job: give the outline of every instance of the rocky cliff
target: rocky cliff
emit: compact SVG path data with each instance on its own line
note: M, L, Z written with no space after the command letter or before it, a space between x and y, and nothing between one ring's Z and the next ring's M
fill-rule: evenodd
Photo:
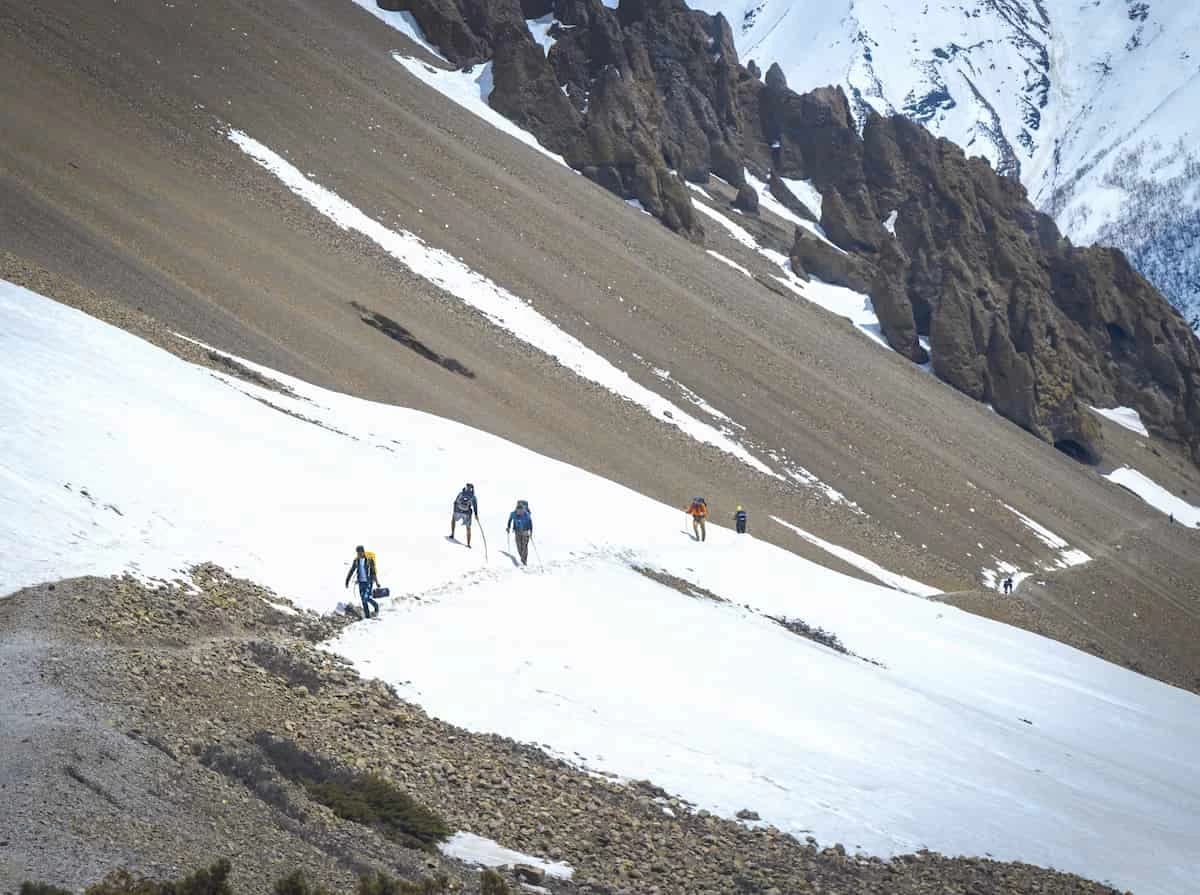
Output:
M862 132L840 87L795 94L776 65L764 75L740 65L726 19L690 10L682 0L622 0L615 10L595 0L378 0L382 7L410 11L429 37L455 65L492 64L492 106L530 131L585 175L623 198L635 200L669 227L698 242L705 237L682 180L704 183L712 173L740 188L737 207L753 214L758 196L744 183L746 167L763 177L779 200L804 213L779 177L810 180L824 196L820 224L846 255L798 231L790 254L795 271L870 293L889 344L916 363L930 360L938 377L1084 462L1096 462L1104 452L1100 428L1084 404L1134 406L1154 434L1182 443L1200 463L1200 344L1181 317L1115 250L1074 247L1061 237L1053 221L1032 207L1020 183L905 118L869 116ZM534 40L525 21L550 16L548 50Z

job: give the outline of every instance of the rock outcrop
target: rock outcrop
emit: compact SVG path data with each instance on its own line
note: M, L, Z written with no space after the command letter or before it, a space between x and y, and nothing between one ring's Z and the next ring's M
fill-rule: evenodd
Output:
M920 337L929 339L934 372L943 380L1081 460L1093 462L1103 454L1099 425L1085 404L1134 406L1154 433L1185 443L1200 463L1200 344L1180 317L1115 249L1076 249L1060 236L1052 220L1034 210L1018 180L997 175L988 164L905 119L872 117L863 132L860 151L843 151L839 162L801 146L796 151L824 195L822 224L835 241L854 252L858 267L843 261L831 272L830 249L813 258L815 241L798 235L793 261L812 273L870 293L889 344L913 360L924 360ZM894 237L882 223L894 214ZM831 113L832 121L849 112L846 106ZM783 144L788 147L791 131L783 131Z
M820 223L835 248L799 230L790 254L794 271L870 294L888 344L915 363L929 362L938 377L1083 461L1096 461L1103 451L1099 425L1084 404L1134 406L1154 434L1185 444L1200 464L1200 344L1177 313L1115 250L1073 248L1028 201L1023 186L906 119L871 117L862 132L840 87L795 94L777 64L760 79L758 69L739 66L728 22L688 8L682 0L622 0L615 10L593 0L377 0L383 8L408 10L447 57L457 65L491 64L494 89L488 101L591 179L625 199L634 199L672 229L698 242L704 235L683 180L703 183L714 173L738 189L735 208L757 214L759 194L745 182L746 167L764 176L774 197L797 214L812 217L781 178L810 180L823 194ZM533 40L525 20L553 14L552 45L547 52Z

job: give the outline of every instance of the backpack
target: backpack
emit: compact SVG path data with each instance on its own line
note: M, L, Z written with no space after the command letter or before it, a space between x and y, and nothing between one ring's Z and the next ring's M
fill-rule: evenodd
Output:
M364 550L364 555L370 562L374 566L376 579L378 577L378 567L376 559L376 555L374 551Z
M461 513L468 513L472 508L472 495L464 489L457 496L454 504L455 510Z
M528 513L530 510L528 502L525 500L518 500L516 506L517 511L522 510Z

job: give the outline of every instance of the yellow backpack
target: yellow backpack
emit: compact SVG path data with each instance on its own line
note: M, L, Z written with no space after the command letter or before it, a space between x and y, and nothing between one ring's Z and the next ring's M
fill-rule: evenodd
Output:
M375 551L364 550L364 554L371 562L375 569L375 575L378 579L378 566Z

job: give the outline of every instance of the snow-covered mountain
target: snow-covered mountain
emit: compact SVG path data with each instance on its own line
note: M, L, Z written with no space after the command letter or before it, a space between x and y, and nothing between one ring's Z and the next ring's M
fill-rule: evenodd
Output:
M1194 323L1200 325L1200 49L1200 5L1182 0L945 0L915 4L883 0L697 0L691 5L728 18L742 61L754 60L762 70L778 62L794 90L832 83L844 85L860 116L868 110L906 115L990 161L999 171L1020 176L1037 206L1054 215L1063 231L1078 244L1104 243L1118 246Z
M56 576L121 573L186 581L188 563L210 558L320 612L347 598L342 578L357 541L377 551L381 580L393 589L379 620L352 625L331 647L449 722L526 741L598 773L651 781L726 817L748 806L782 829L889 854L921 847L1053 865L1149 893L1183 893L1200 872L1194 841L1200 801L1191 755L1200 729L1199 698L1050 640L933 601L834 572L756 538L713 524L703 545L690 539L681 510L477 430L431 415L330 392L255 365L258 384L192 365L91 317L0 281L0 594ZM451 499L468 474L478 486L481 524L472 550L446 540ZM502 527L515 498L529 499L536 523L532 569L520 569ZM621 525L598 525L578 507L600 507ZM824 644L802 636L806 626L825 629ZM755 516L754 528L778 524Z

